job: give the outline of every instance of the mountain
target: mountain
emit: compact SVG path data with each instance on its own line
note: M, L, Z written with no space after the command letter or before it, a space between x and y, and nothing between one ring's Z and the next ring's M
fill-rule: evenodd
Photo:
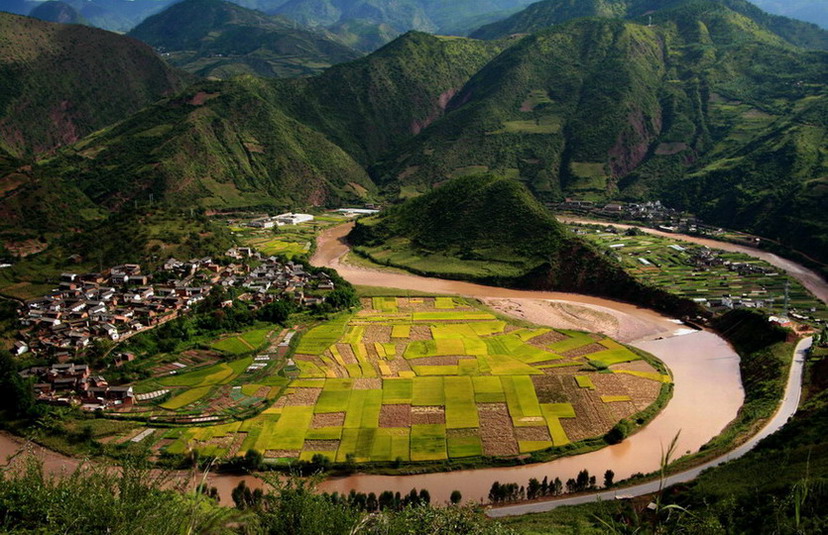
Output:
M203 82L172 99L167 99L110 128L94 134L35 168L37 176L58 178L78 186L94 203L116 211L123 202L147 198L151 192L155 199L213 208L230 207L334 205L341 202L371 199L375 188L365 169L366 164L411 136L414 126L439 117L450 93L457 90L500 49L498 45L462 39L444 39L412 32L368 57L330 69L316 78L268 81L245 76L228 82Z
M451 2L440 0L290 0L286 2L265 0L255 3L259 9L268 12L279 13L312 27L324 27L343 37L348 44L363 51L371 51L388 42L397 35L412 30L451 35L464 35L483 24L504 17L529 4L531 0L459 0Z
M220 0L184 0L147 19L130 32L130 36L143 41L160 50L171 63L193 73L207 77L226 78L241 74L254 74L267 77L289 77L315 74L334 64L356 59L361 54L333 39L331 35L312 31L282 17L271 16Z
M428 16L422 6L414 0L289 0L275 11L308 26L330 26L344 21L355 20L364 20L379 24L386 24L399 32L414 30L431 32L436 31L438 27Z
M49 22L72 24L88 24L88 21L73 7L65 2L57 1L47 1L40 4L29 13L29 16L35 18Z
M486 172L524 183L539 200L550 203L569 197L598 201L659 199L673 207L698 213L707 222L757 233L822 259L828 254L828 216L820 207L828 205L826 142L828 53L799 49L755 21L717 2L687 2L675 8L652 13L653 20L577 19L520 39L483 41L410 32L362 59L335 66L316 77L266 81L244 78L224 83L202 83L180 98L171 98L36 165L33 175L76 186L94 205L116 211L123 203L150 198L211 208L328 204L381 197L402 199L426 193L449 178Z
M453 175L489 171L524 180L538 197L551 202L570 196L594 200L659 198L677 207L696 212L712 223L746 230L777 239L826 260L828 253L828 218L816 207L827 202L825 155L818 149L827 139L821 111L825 108L828 58L824 52L800 50L746 17L718 3L696 3L653 14L653 24L593 18L562 24L522 39L486 65L448 102L446 115L394 154L373 165L372 174L380 186L406 196Z
M450 100L472 77L505 47L503 43L490 43L462 38L434 36L418 32L409 32L372 54L354 62L333 67L319 77L285 81L276 85L281 105L289 115L323 133L366 167L389 154L443 116Z
M147 46L132 39L89 27L48 23L34 19L0 12L0 35L6 36L0 42L0 146L13 155L42 152L73 142L102 127L122 119L164 96L180 90L184 82L180 74L169 67Z
M754 3L761 8L771 13L810 22L816 24L825 29L828 29L828 4L822 0L754 0Z
M401 33L385 23L375 23L362 20L349 20L339 22L327 28L327 31L335 35L338 41L357 50L365 52L370 52L376 50L398 37Z
M371 218L359 220L348 238L357 252L381 264L394 266L420 274L513 287L573 291L622 299L681 315L695 313L696 307L664 292L638 283L605 254L568 232L525 186L511 179L483 174L452 179L421 196L407 201Z
M708 2L687 0L544 0L534 4L506 19L482 27L470 34L472 38L487 39L496 39L515 34L532 33L554 25L579 18L588 17L642 19L661 11L682 8L695 3L700 8ZM735 12L744 16L757 25L780 36L798 46L828 50L828 33L815 25L766 13L746 0L715 0L720 4Z

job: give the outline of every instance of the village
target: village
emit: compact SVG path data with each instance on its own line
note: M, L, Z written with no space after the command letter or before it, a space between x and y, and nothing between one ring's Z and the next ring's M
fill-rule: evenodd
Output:
M46 358L56 364L29 368L20 374L33 380L37 400L56 404L101 408L136 403L131 387L111 386L88 365L71 362L98 341L117 343L189 312L217 288L237 288L237 299L256 309L275 300L288 299L302 306L312 306L324 302L324 292L334 290L335 284L326 273L309 274L301 263L265 256L249 247L233 247L220 259L205 258L182 261L171 258L164 263L161 270L151 275L143 272L139 264L122 264L99 273L62 273L57 289L42 297L27 302L20 310L20 338L14 345L14 354ZM132 354L114 354L113 362L116 367L132 359ZM233 299L221 302L222 307L233 306Z

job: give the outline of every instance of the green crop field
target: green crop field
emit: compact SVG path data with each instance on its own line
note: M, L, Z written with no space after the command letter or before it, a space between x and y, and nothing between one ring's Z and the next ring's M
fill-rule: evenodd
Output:
M174 397L168 401L160 405L163 408L171 410L179 409L196 401L197 401L206 395L212 390L212 386L204 386L202 387L192 388Z
M212 388L233 388L233 399L261 402L282 395L276 404L220 436L206 434L199 427L176 436L166 451L185 451L187 446L210 452L231 451L238 456L253 447L274 461L307 460L320 453L339 463L351 459L361 463L403 461L430 462L486 456L518 455L568 444L567 425L590 425L596 437L608 432L617 421L605 418L598 423L589 404L617 403L613 408L634 411L630 401L652 389L627 389L625 381L664 381L666 377L654 369L614 370L616 364L640 360L639 356L611 339L581 332L511 326L459 298L403 297L378 296L362 299L363 310L314 327L303 334L293 358L300 372L282 392L273 379L245 375L252 357L156 380L162 385L191 388L174 394L162 407L169 410L201 407ZM235 336L253 345L262 345L268 332L259 329ZM593 383L599 372L588 361L601 362L611 369ZM568 384L590 390L587 394L570 398ZM512 430L512 438L503 435L503 426ZM237 433L247 433L237 441L232 437ZM492 417L501 423L492 427Z
M751 307L763 309L772 314L782 314L785 300L785 288L787 283L790 311L813 322L819 320L828 321L828 307L812 295L797 281L782 271L763 261L744 254L706 248L674 238L646 234L633 236L627 235L620 231L616 233L590 228L584 235L590 240L613 251L616 257L629 273L646 282L668 289L673 293L694 300L713 309L724 307L723 298ZM586 227L578 227L583 232Z

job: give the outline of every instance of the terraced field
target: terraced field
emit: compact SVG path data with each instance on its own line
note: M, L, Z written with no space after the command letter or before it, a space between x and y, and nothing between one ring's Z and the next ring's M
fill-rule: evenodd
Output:
M613 250L627 271L638 278L677 294L716 308L722 298L748 303L748 306L764 309L772 314L782 314L785 301L785 288L787 283L790 310L802 319L828 321L828 308L804 288L798 281L763 261L744 254L724 251L712 251L702 246L670 238L652 235L629 236L624 234L573 225L574 229L585 234L587 238Z
M232 456L254 448L273 461L309 460L318 453L338 462L438 461L486 456L518 456L605 434L619 421L650 406L668 378L627 348L600 335L513 325L456 298L419 298L379 297L363 299L363 309L354 315L312 328L301 339L292 358L297 370L283 395L263 412L247 420L209 427L178 428L165 433L165 450L174 454L194 447L209 455ZM194 382L194 389L165 402L171 408L197 397L204 383ZM249 393L254 387L242 386L242 392Z

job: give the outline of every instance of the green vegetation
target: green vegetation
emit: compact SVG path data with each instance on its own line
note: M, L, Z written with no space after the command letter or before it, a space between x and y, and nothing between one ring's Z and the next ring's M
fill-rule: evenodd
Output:
M318 74L331 65L356 59L360 54L321 32L315 32L287 19L271 16L220 0L189 0L172 5L162 12L148 18L129 32L130 36L143 41L166 52L171 63L195 74L206 77L228 78L242 74L253 74L266 77L292 77Z
M690 3L685 0L656 1L650 0L597 0L573 3L556 0L546 0L536 3L510 17L482 27L471 34L472 37L482 39L496 39L519 33L533 33L548 27L576 19L586 17L641 19L655 10L670 9ZM794 44L808 48L828 49L828 32L801 21L765 13L754 5L742 0L718 0L707 3L706 9L717 8L719 4L745 17L758 27L774 32Z
M14 469L0 470L0 498L3 514L0 518L0 531L11 534L36 533L47 535L79 535L91 533L150 533L154 535L201 534L228 535L259 535L292 533L298 535L347 535L355 533L378 535L437 532L447 535L510 535L498 523L488 521L480 511L469 507L431 507L428 490L413 491L404 497L385 496L378 501L377 496L358 493L346 496L324 494L317 491L315 481L292 478L284 481L272 480L263 489L251 490L244 482L231 491L235 508L218 506L218 490L205 484L207 474L193 473L194 484L183 484L180 490L170 490L169 479L149 470L141 459L129 461L124 470L113 473L102 467L84 467L64 477L54 477L46 474L43 466L33 459L24 457L16 461ZM251 456L245 461L255 464L257 457Z
M785 301L785 288L788 284L789 306L791 311L819 320L828 320L828 308L803 287L797 280L767 263L744 254L714 251L715 262L705 262L705 248L694 244L667 237L646 234L635 236L618 233L611 233L591 226L587 227L572 226L576 229L586 230L586 238L614 251L616 257L626 271L645 283L667 288L673 293L685 298L711 301L735 297L752 301L771 314L782 314ZM739 270L730 266L739 264ZM650 263L644 265L642 258Z
M29 18L0 12L0 34L8 36L0 42L0 115L5 125L0 140L0 148L21 156L50 150L124 118L157 100L164 95L181 89L183 79L155 55L151 48L119 35L79 25L60 26Z
M284 391L268 387L278 367L267 366L262 372L247 370L252 358L221 362L139 383L141 393L164 387L177 388L172 398L160 405L160 409L195 416L216 405L223 419L207 427L184 427L162 451L171 457L192 449L230 462L254 448L270 463L286 465L320 456L335 464L368 463L387 468L390 462L443 462L479 463L490 457L509 457L525 453L550 456L563 453L555 448L570 444L565 427L571 424L592 426L595 437L602 437L618 422L599 405L635 397L617 392L625 389L619 375L605 374L599 383L590 381L599 374L585 361L611 352L611 364L642 359L638 355L609 339L580 332L512 326L456 297L406 297L387 295L361 299L364 309L354 314L342 315L310 329L302 335L292 356L299 374L286 382ZM262 329L247 331L210 345L230 353L243 340L262 341ZM594 400L569 401L563 381L577 382L597 392ZM577 356L567 358L549 349L555 345L579 348L595 345ZM665 380L656 369L629 375L639 381ZM565 364L570 371L547 376L540 366ZM483 421L493 418L515 434L509 438L502 429L493 432ZM583 424L578 416L597 409L599 418ZM257 407L256 412L245 412L244 407ZM613 395L605 393L610 383ZM228 393L233 405L227 408Z

